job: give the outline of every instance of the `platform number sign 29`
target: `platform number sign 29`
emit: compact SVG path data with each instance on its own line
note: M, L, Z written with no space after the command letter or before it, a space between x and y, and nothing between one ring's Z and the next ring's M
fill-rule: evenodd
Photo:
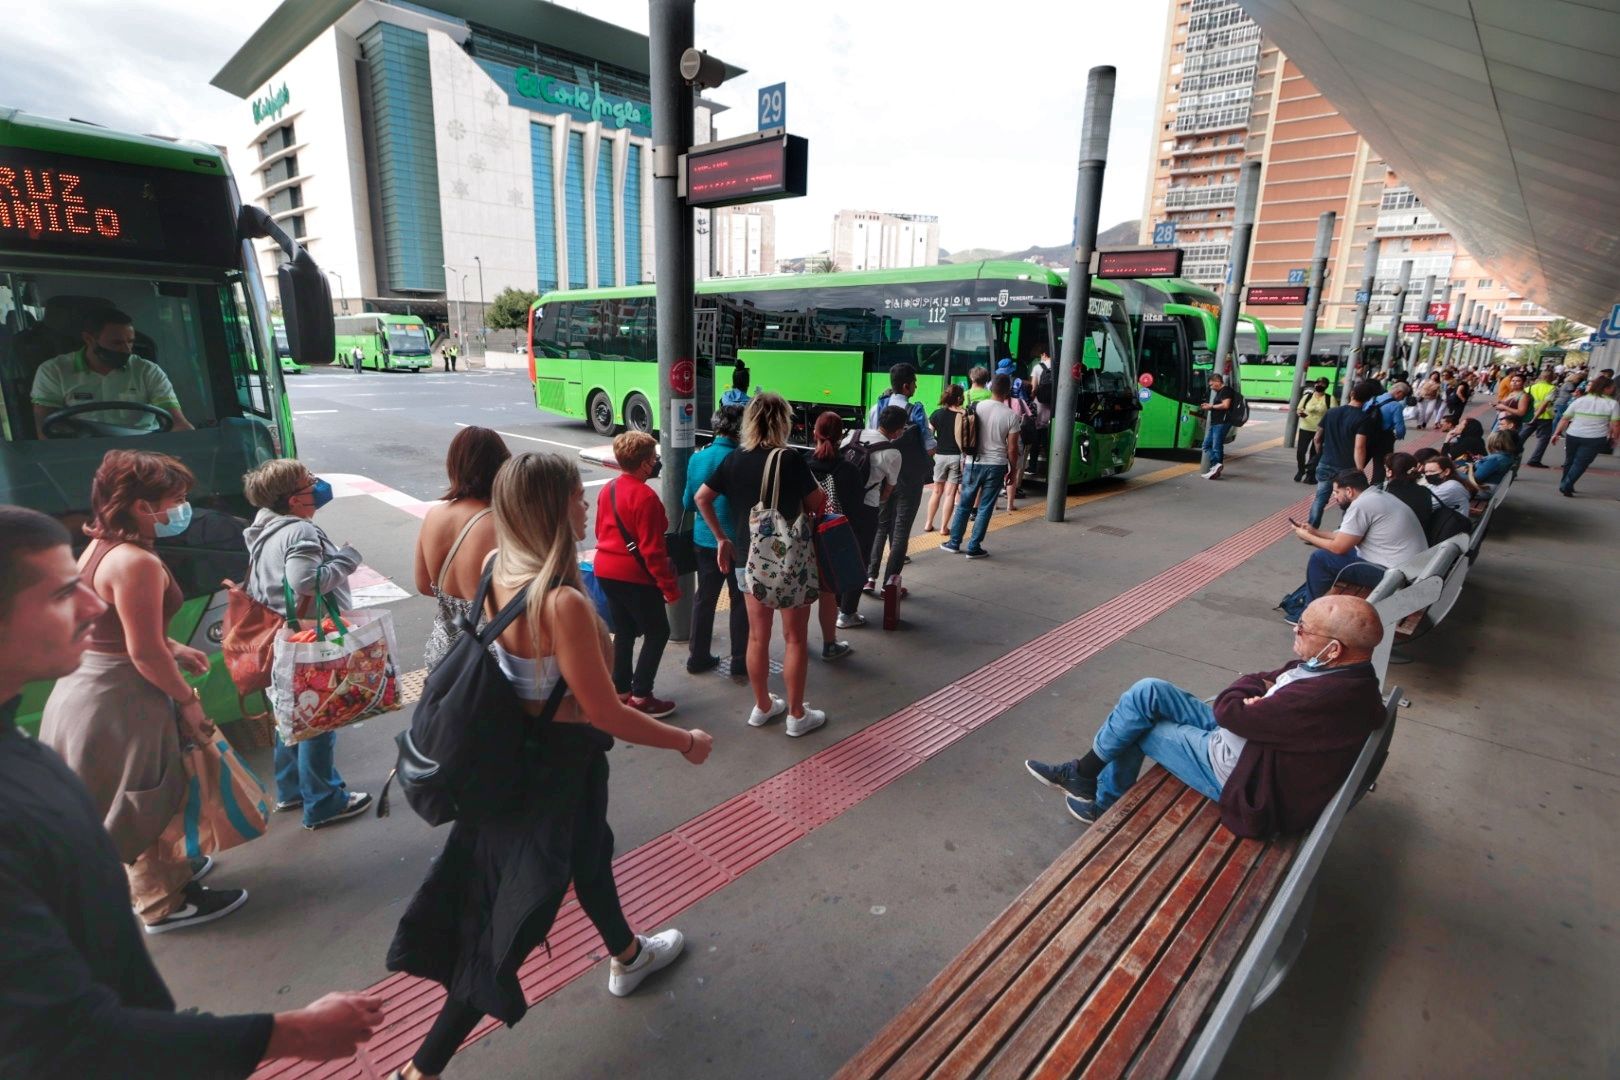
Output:
M763 131L785 127L785 108L786 86L785 82L761 88L758 92L758 130Z

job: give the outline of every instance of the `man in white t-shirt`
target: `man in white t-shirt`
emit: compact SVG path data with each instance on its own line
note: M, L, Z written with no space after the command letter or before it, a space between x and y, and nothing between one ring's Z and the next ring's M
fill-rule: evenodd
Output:
M978 422L978 447L972 454L964 452L961 494L952 518L949 540L941 545L941 550L954 553L959 551L969 559L987 558L989 554L982 546L982 541L1006 478L1011 457L1016 454L1019 443L1020 419L1007 404L1011 391L1011 378L999 373L990 382L991 399L973 405ZM976 503L977 507L973 531L964 550L962 543L968 517Z
M843 446L889 444L871 451L868 456L868 473L863 501L868 508L877 509L890 497L898 482L901 465L901 452L892 444L903 434L907 421L907 413L905 407L893 405L884 408L877 417L878 427L852 431L845 439Z
M1421 523L1411 509L1397 497L1369 485L1365 473L1349 468L1333 478L1332 504L1345 510L1339 529L1330 534L1305 524L1293 523L1294 533L1314 549L1307 564L1307 582L1280 604L1289 622L1297 623L1300 613L1309 602L1326 594L1341 576L1347 583L1370 586L1377 584L1386 569L1421 555L1429 546Z
M81 327L82 348L44 361L36 371L30 394L38 432L45 439L44 422L51 414L70 406L102 402L127 402L154 406L168 411L174 430L192 430L168 376L156 363L134 354L135 332L132 317L109 307L92 312ZM106 408L83 413L86 422L121 426L144 432L157 432L161 419L146 410Z

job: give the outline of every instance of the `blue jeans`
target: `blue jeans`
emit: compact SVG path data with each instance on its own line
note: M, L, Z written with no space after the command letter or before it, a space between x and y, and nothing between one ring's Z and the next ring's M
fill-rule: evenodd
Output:
M1608 439L1601 437L1586 438L1565 436L1565 462L1559 487L1561 491L1573 491L1574 485L1608 443Z
M1387 569L1361 559L1353 552L1345 555L1336 555L1321 549L1314 549L1308 561L1306 582L1282 599L1279 605L1288 617L1297 621L1307 606L1315 599L1327 594L1337 580L1370 588L1376 586Z
M1319 460L1315 473L1317 482L1314 501L1309 514L1308 523L1313 527L1319 527L1332 493L1333 477L1345 467Z
M1219 800L1222 786L1215 776L1208 754L1209 737L1217 726L1212 708L1191 694L1164 680L1151 678L1138 681L1123 694L1094 739L1093 750L1108 763L1098 777L1096 804L1100 810L1113 804L1137 779L1145 755L1150 756L1190 787L1213 800Z
M282 745L278 734L275 741L274 764L278 803L303 799L303 824L312 826L332 817L347 805L348 794L345 784L335 767L334 757L337 732L329 732L290 746Z
M966 462L963 467L963 474L958 505L953 514L950 530L950 542L954 547L961 544L968 516L977 498L978 504L973 531L965 550L970 552L979 550L1008 472L1007 464L986 465Z
M1225 438L1230 425L1210 423L1207 427L1206 435L1201 448L1207 456L1211 467L1223 463Z

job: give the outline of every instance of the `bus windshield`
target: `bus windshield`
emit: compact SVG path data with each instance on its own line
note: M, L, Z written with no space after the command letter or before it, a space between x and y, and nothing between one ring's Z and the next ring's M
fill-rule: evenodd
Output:
M390 352L400 355L428 355L430 351L430 344L424 327L420 325L398 325L390 324L385 327Z

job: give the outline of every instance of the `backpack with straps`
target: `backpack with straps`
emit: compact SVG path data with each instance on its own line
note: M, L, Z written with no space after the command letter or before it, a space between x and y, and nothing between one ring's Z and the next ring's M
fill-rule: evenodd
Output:
M428 675L410 726L396 736L397 762L378 800L378 817L388 815L388 786L397 778L409 806L431 826L458 820L476 822L498 815L522 801L525 775L524 742L530 730L551 720L567 688L559 675L540 717L532 719L524 712L523 703L488 648L526 608L527 590L520 590L495 617L479 629L493 574L493 563L485 568L469 613L461 619L460 631L440 664Z
M1052 408L1055 402L1055 387L1050 366L1043 361L1037 364L1032 374L1039 373L1039 377L1035 384L1033 395L1035 402L1048 408Z
M961 454L970 458L976 457L980 448L980 422L976 409L976 404L970 404L962 412L957 414L955 422L955 437Z
M853 440L840 449L841 459L854 469L858 477L860 496L859 502L863 502L865 494L874 486L871 477L873 455L879 451L896 448L895 443L888 440L867 443L862 438L863 431L857 430L854 434Z

